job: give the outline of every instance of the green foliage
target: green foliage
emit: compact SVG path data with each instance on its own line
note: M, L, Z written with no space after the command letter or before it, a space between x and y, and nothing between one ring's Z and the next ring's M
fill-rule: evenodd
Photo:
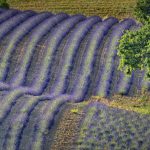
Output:
M74 113L78 113L80 111L77 109L71 109L71 112Z
M138 20L144 23L145 23L145 20L147 22L149 20L150 16L150 0L138 0L137 5L135 9L135 13L134 13Z
M150 24L148 23L145 24L145 25L138 30L136 31L126 31L126 32L122 37L119 44L118 49L118 55L120 56L120 60L119 69L120 70L130 75L131 74L133 70L139 69L142 70L146 70L147 77L150 79Z
M120 56L120 63L118 68L125 73L130 75L133 72L131 71L138 69L147 71L146 72L147 78L150 79L150 0L138 0L137 5L135 9L135 14L138 20L142 22L145 25L142 27L137 31L127 31L122 37L119 44L118 49L118 56Z
M9 8L9 4L5 1L7 0L0 0L0 7L5 8Z

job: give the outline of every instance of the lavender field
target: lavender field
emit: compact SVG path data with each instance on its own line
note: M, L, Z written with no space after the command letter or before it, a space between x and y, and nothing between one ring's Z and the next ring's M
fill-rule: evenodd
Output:
M51 127L55 125L55 118L63 106L68 102L77 103L88 99L92 96L110 97L115 94L123 94L133 96L139 91L143 89L150 91L150 82L146 81L144 72L137 71L133 72L132 77L128 76L117 70L119 63L116 46L118 45L119 40L126 30L137 30L140 26L135 20L128 18L121 21L113 17L103 19L97 16L87 17L79 14L71 16L64 13L54 14L47 12L38 13L30 10L25 11L0 9L0 98L0 150L46 150L50 148L48 144L47 135L51 134ZM133 113L129 114L123 111L115 110L111 110L102 106L98 103L94 103L92 107L95 111L90 115L91 119L87 121L84 132L88 136L79 138L76 149L94 149L101 150L105 145L105 138L107 138L110 144L108 149L112 149L116 146L121 149L128 149L132 146L132 149L150 149L149 138L149 117L143 117L142 119L137 115ZM140 119L140 122L137 124L125 122L125 128L121 125L106 137L103 137L103 132L107 132L107 127L101 131L103 124L106 125L108 120L108 128L116 127L118 123L115 117L124 118L126 115L128 121L135 119L135 122ZM133 139L141 133L142 138L135 142L124 134L118 136L113 134L121 134L115 131L120 127L126 129L128 125L132 129L126 133L133 132ZM99 120L94 128L91 127L95 119ZM133 130L139 130L136 134ZM125 147L123 143L128 143ZM142 148L142 143L146 148ZM118 141L117 138L124 141ZM101 123L101 116L103 119ZM100 140L102 136L104 139ZM89 116L87 111L88 118Z
M82 122L79 139L78 137L75 147L79 150L84 150L82 149L91 150L105 150L103 149L112 150L149 150L150 148L150 116L148 115L141 115L134 112L129 112L125 110L121 110L116 108L110 108L105 105L101 104L97 102L92 102L94 103L90 103L86 108L85 106L86 115Z

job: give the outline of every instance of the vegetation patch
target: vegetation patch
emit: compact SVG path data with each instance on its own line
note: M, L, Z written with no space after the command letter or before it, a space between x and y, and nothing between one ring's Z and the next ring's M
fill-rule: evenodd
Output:
M8 4L9 3L11 8L21 9L22 10L29 10L42 11L49 11L55 13L64 12L68 14L82 14L87 16L91 16L95 15L103 17L108 16L113 16L118 18L121 19L133 16L133 11L136 5L136 1L138 0L110 0L112 1L104 0L71 0L73 1L67 0L43 0L8 0Z
M111 108L101 103L97 102L92 102L85 108L86 110L86 114L81 125L80 130L80 135L76 143L76 149L81 150L112 150L110 149L117 150L128 149L133 150L140 149L144 150L148 149L149 145L150 129L149 127L150 117L149 115L145 115L116 108Z
M150 93L145 93L147 94L144 94L140 96L131 97L127 96L115 95L110 99L102 98L97 96L93 96L93 97L95 100L105 104L111 107L123 109L130 111L139 112L137 113L146 114L150 114Z
M57 122L57 127L53 137L53 142L50 148L53 150L58 150L62 149L69 150L74 148L75 146L75 142L74 144L75 139L79 136L80 126L80 122L84 115L85 115L83 111L85 109L83 109L88 103L86 102L81 103L76 104L70 103L66 104L66 105L65 109L61 112L60 117L58 117Z
M9 8L9 4L5 1L7 0L0 0L0 7L3 8Z

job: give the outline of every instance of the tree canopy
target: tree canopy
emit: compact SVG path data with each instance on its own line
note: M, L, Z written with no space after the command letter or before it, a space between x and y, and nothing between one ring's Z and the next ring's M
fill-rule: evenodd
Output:
M135 10L135 14L137 15L137 19L140 20L143 24L143 26L139 29L135 31L130 30L126 31L124 35L121 38L119 44L117 48L118 49L118 53L117 53L120 58L120 63L118 68L125 73L130 75L131 74L133 70L138 70L136 69L144 70L146 71L147 79L149 79L150 81L150 0L138 0L137 6Z
M136 5L134 13L136 17L140 22L144 23L148 21L150 17L150 0L138 0L137 5Z
M0 7L3 8L9 8L9 5L6 0L0 0Z

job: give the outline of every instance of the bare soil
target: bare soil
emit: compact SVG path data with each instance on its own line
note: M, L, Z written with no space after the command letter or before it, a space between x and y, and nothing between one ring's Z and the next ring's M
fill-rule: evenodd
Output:
M80 125L81 121L84 116L85 115L83 110L86 105L86 104L83 105L75 103L76 104L70 103L71 104L66 104L65 108L62 110L57 119L57 126L56 124L55 129L51 129L56 131L53 132L55 132L53 136L52 143L50 147L50 150L71 150L75 149L75 144L76 138L77 138L80 131ZM78 112L74 112L70 111L73 110L76 109L78 110Z

